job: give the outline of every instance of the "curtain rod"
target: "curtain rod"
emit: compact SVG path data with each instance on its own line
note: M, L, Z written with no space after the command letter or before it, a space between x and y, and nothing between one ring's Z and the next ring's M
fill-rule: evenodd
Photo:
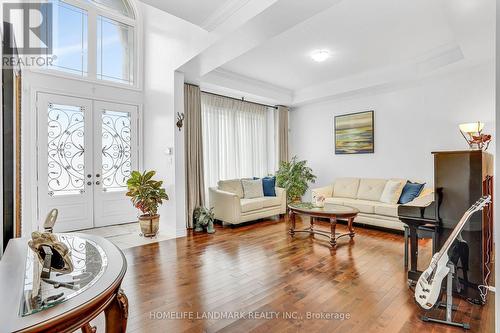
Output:
M223 95L205 91L200 91L203 93L218 96L235 100L242 102L244 102L259 105L275 109L279 108L277 106L269 105L261 103L254 102L245 100L243 98L241 99L236 98Z

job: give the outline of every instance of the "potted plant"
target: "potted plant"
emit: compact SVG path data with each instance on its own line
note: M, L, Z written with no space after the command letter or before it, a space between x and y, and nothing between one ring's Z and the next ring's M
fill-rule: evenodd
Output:
M285 189L286 191L288 202L299 202L309 187L309 183L314 183L317 177L312 173L312 169L307 166L307 161L303 160L299 161L295 155L289 162L282 161L276 175L277 186Z
M132 171L131 175L127 182L128 191L126 196L130 197L134 206L143 213L139 216L139 220L142 233L145 237L154 237L157 233L159 229L159 221L160 215L157 213L159 205L161 205L164 200L168 200L168 196L162 186L163 182L152 179L156 172L154 171L145 171L142 174L138 171Z
M194 211L193 215L195 228L194 231L197 232L202 232L206 228L207 233L215 233L214 225L213 224L215 217L213 210L213 208L197 207Z

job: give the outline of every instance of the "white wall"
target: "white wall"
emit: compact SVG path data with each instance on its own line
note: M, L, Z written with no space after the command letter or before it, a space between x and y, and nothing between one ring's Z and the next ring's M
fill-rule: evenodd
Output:
M143 85L137 89L133 88L122 88L105 84L86 82L82 80L56 76L37 72L25 71L23 79L23 109L27 111L23 119L23 236L28 235L38 228L38 222L36 202L36 164L32 163L36 148L36 118L35 97L37 91L72 95L80 97L130 103L139 105L142 112L143 128L143 147L141 168L157 170L159 179L163 180L170 200L160 208L161 233L180 235L185 234L185 215L182 203L184 199L184 176L175 172L177 163L178 169L183 168L183 159L176 162L175 157L182 156L183 151L177 152L175 147L183 148L183 141L174 141L177 131L175 124L175 115L177 111L183 112L183 103L174 107L174 93L175 89L174 76L175 69L188 60L213 41L213 37L199 27L152 7L138 2L143 24L141 50L140 58L144 59L144 69L141 77ZM182 78L176 81L182 95ZM164 154L168 147L173 149L173 155Z
M212 41L212 37L204 30L194 25L148 5L142 4L141 8L144 22L144 131L144 168L157 170L157 178L163 180L170 199L160 207L160 232L180 236L185 235L185 212L183 208L184 194L184 178L181 170L175 170L184 167L182 161L176 161L183 153L183 143L175 126L176 121L175 116L177 112L183 112L182 95L182 78L175 79L175 69L195 55ZM166 152L169 148L173 150L170 156Z
M347 176L383 178L394 177L405 178L433 183L433 166L432 151L443 150L466 149L466 144L458 130L458 123L477 121L485 122L485 132L494 134L494 116L495 108L494 85L495 81L493 64L485 64L467 70L410 83L390 91L379 91L333 101L303 106L292 110L291 115L290 149L292 154L307 160L318 178L315 186L331 183L335 178ZM335 155L334 150L333 121L335 115L364 111L375 110L375 153L360 155ZM492 146L489 150L493 154L496 148Z

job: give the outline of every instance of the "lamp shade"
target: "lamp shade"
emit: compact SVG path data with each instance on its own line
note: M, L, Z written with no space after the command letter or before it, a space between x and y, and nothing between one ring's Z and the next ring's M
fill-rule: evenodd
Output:
M464 123L459 125L460 130L465 133L476 133L480 132L483 128L484 127L484 123L480 122L473 122L471 123Z

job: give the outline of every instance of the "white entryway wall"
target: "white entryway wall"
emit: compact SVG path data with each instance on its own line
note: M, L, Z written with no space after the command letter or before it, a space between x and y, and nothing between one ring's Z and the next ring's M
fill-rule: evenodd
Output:
M434 76L420 81L406 83L388 88L375 89L346 98L294 108L290 114L290 146L291 154L307 161L317 178L316 186L327 185L339 177L404 178L433 183L433 164L432 151L445 150L468 149L466 144L458 129L458 123L481 121L485 123L485 133L491 133L495 139L494 106L495 80L493 63L488 63L459 72ZM375 147L375 154L345 155L334 155L334 116L374 109ZM488 151L494 154L495 148L493 143Z
M81 80L26 70L23 74L23 158L23 201L22 205L23 215L23 236L29 236L32 231L38 229L44 217L37 214L36 167L36 110L35 106L36 94L40 92L75 96L81 98L137 105L139 110L141 126L139 136L143 147L139 152L139 169L156 169L158 179L163 180L170 198L160 209L161 219L161 233L180 236L185 234L185 213L183 209L184 195L184 180L176 172L176 163L178 169L184 167L182 161L176 161L183 153L182 134L175 126L175 113L183 111L182 79L174 81L175 69L212 42L214 37L204 30L188 22L150 6L138 2L143 24L141 32L143 36L143 62L144 68L139 75L142 82L140 87L120 87L116 85L92 83ZM177 105L174 107L174 92L176 96Z

